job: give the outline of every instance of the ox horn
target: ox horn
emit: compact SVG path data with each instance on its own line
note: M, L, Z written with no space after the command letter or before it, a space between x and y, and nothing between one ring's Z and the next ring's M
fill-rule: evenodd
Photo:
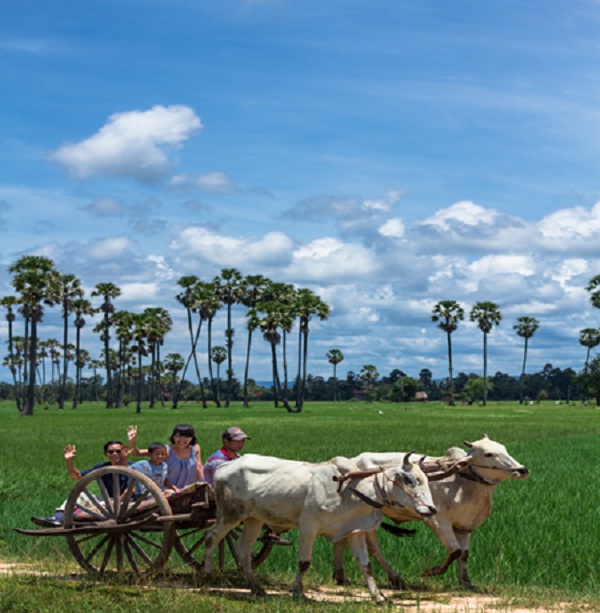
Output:
M473 443L466 440L464 440L464 445L470 448L474 447L473 446Z
M407 471L407 472L411 471L412 467L412 465L410 461L410 457L416 450L413 449L406 454L404 458L403 466L403 470Z

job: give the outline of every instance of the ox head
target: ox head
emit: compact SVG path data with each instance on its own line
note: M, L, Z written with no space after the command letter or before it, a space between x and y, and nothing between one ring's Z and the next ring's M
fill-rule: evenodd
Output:
M468 455L474 459L470 466L475 473L491 483L496 483L510 478L515 479L525 479L529 474L529 470L509 455L504 445L490 439L486 433L482 439L474 442L464 441L465 445L470 448Z
M402 467L394 467L386 470L384 474L391 486L388 491L388 495L392 503L414 511L419 517L432 517L437 511L432 499L427 477L418 464L410 461L412 451L405 455Z

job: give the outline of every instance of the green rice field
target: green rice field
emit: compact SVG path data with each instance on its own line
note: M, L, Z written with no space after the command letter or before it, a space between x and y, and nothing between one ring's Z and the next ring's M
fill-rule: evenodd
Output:
M323 461L337 455L353 456L363 451L404 451L412 449L439 456L450 446L481 438L484 433L505 444L512 455L531 470L528 480L500 483L495 494L493 514L473 536L469 561L471 579L483 590L511 602L543 603L569 602L572 610L600 610L600 410L588 406L491 404L486 407L449 407L437 404L309 403L300 415L260 403L247 410L237 404L228 409L183 405L178 409L112 409L85 405L77 409L39 411L32 417L20 417L13 404L0 405L2 464L0 475L0 561L29 565L48 573L41 576L13 573L0 575L0 611L161 611L170 606L182 611L262 611L315 610L355 611L374 606L367 603L294 603L285 591L294 580L297 533L287 533L293 547L277 547L256 573L266 590L283 590L284 595L257 600L243 593L234 599L200 590L178 590L177 586L197 586L198 579L173 551L165 572L150 584L161 589L149 590L124 581L124 585L101 585L85 578L62 538L33 538L14 533L13 527L32 528L31 515L46 516L68 495L75 483L67 473L61 450L66 443L77 444L76 467L83 469L103 460L102 445L111 438L126 441L127 425L134 423L139 427L138 444L145 445L156 440L166 442L175 423L191 423L196 427L204 458L219 447L221 433L227 426L238 425L252 437L243 451L306 461ZM406 524L417 531L414 537L401 539L380 531L383 552L418 594L461 593L453 566L444 577L422 578L422 571L445 558L445 550L424 523ZM332 546L320 537L315 545L313 563L306 577L306 586L322 586L345 593L332 582ZM242 577L231 559L218 585L243 587ZM349 557L345 569L353 585L362 588L362 577ZM385 586L386 578L374 562L374 572L379 585Z

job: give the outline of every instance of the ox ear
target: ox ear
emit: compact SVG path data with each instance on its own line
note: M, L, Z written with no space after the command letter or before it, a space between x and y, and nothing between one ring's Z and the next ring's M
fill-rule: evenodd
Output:
M464 445L470 448L474 447L473 446L473 443L466 440L464 440Z
M410 455L416 451L413 449L405 455L402 467L404 471L409 472L412 470L412 464L410 461Z
M483 437L484 439L488 439L489 441L489 437L488 434L484 433L483 432Z

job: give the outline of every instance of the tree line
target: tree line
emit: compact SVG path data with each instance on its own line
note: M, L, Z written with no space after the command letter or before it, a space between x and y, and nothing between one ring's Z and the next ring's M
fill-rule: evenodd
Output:
M122 407L127 397L134 393L138 412L143 399L148 399L152 408L157 401L164 404L166 380L170 380L170 393L176 408L190 364L195 373L203 406L207 405L207 385L198 356L202 330L206 327L208 385L211 399L219 406L228 406L233 398L235 376L232 365L235 331L232 325L232 307L238 303L246 308L246 339L243 396L245 407L249 401L249 373L253 333L258 330L271 347L274 402L290 412L300 412L303 408L307 375L308 338L311 318L328 319L331 307L309 289L273 281L261 275L243 276L237 269L225 269L210 281L204 281L195 276L183 276L177 282L181 290L174 298L186 309L190 348L188 356L171 353L162 358L161 349L174 321L165 308L146 308L140 313L116 309L115 301L121 294L120 288L111 282L98 283L90 295L102 301L95 307L84 295L80 280L74 274L62 274L48 257L26 255L7 269L13 275L11 283L18 295L1 298L0 303L7 311L8 333L8 353L3 362L11 371L18 410L25 415L32 415L36 402L45 403L47 393L56 395L58 407L63 409L67 400L69 362L75 362L75 383L71 396L72 408L76 408L82 396L82 369L86 367L105 372L104 392L107 408ZM63 324L62 343L55 339L39 340L38 331L46 307L60 307ZM87 317L96 314L102 315L94 329L104 346L96 359L81 344L81 332ZM297 325L297 371L294 384L294 398L290 398L288 341L295 322ZM218 310L226 308L225 346L213 342L213 321ZM16 335L14 327L18 313L23 319L23 335ZM68 342L71 319L75 326L75 344ZM46 363L49 358L52 377L50 386L46 384ZM223 392L221 388L220 367L227 361ZM282 354L279 358L277 349L280 345Z
M333 366L333 375L328 382L307 372L309 325L314 316L326 321L332 308L310 290L257 275L243 276L237 269L223 269L214 279L205 281L194 275L183 276L176 282L180 289L174 298L186 311L190 350L185 357L177 353L160 354L174 322L166 308L147 308L138 313L115 309L115 301L121 294L120 288L111 282L98 283L90 294L100 302L95 306L86 298L79 279L73 274L62 274L48 257L25 255L8 268L16 294L0 298L8 324L8 353L2 362L11 371L13 393L20 413L32 415L36 402L46 404L55 400L62 410L68 401L74 409L93 386L95 396L104 398L107 408L120 407L134 399L139 412L143 401L149 401L151 407L167 398L175 409L180 399L188 399L196 386L198 398L206 408L208 401L227 408L232 400L241 399L247 408L252 397L268 398L290 412L300 412L306 399L326 398L329 393L313 391L327 383L332 400L377 397L405 400L414 388L434 399L439 395L448 403L476 396L478 387L483 406L489 398L497 399L512 377L487 376L487 337L503 318L498 305L490 301L476 302L468 314L483 333L483 377L462 373L454 377L452 358L452 336L467 313L455 300L442 300L434 305L431 318L446 335L448 351L448 377L445 383L435 383L422 372L416 380L399 371L380 380L375 365L365 365L359 374L348 373L345 379L338 380L336 368L345 359L340 349L331 349L326 357ZM272 385L263 390L249 377L254 332L259 332L271 348ZM519 402L539 396L531 387L536 379L526 374L528 343L540 326L537 319L523 315L513 327L524 342L523 364L518 383ZM600 329L586 328L581 331L579 341L587 350L583 379L578 384L595 397L593 378L599 364L590 359L590 350L600 344ZM244 371L241 378L235 376L232 359L236 332L232 324L232 309L236 304L245 308ZM62 339L39 339L38 329L47 307L59 307L62 320ZM88 316L102 315L94 329L104 347L96 357L81 345L81 332ZM215 344L213 326L215 315L223 308L226 312L225 345ZM295 377L290 378L289 338L297 324ZM600 274L587 285L593 307L600 308ZM18 314L22 317L23 335L14 333ZM206 364L201 364L198 353L202 343L206 349ZM93 377L82 377L84 367L93 370ZM74 344L69 333L71 322L75 328ZM74 378L69 377L70 362L75 366Z

